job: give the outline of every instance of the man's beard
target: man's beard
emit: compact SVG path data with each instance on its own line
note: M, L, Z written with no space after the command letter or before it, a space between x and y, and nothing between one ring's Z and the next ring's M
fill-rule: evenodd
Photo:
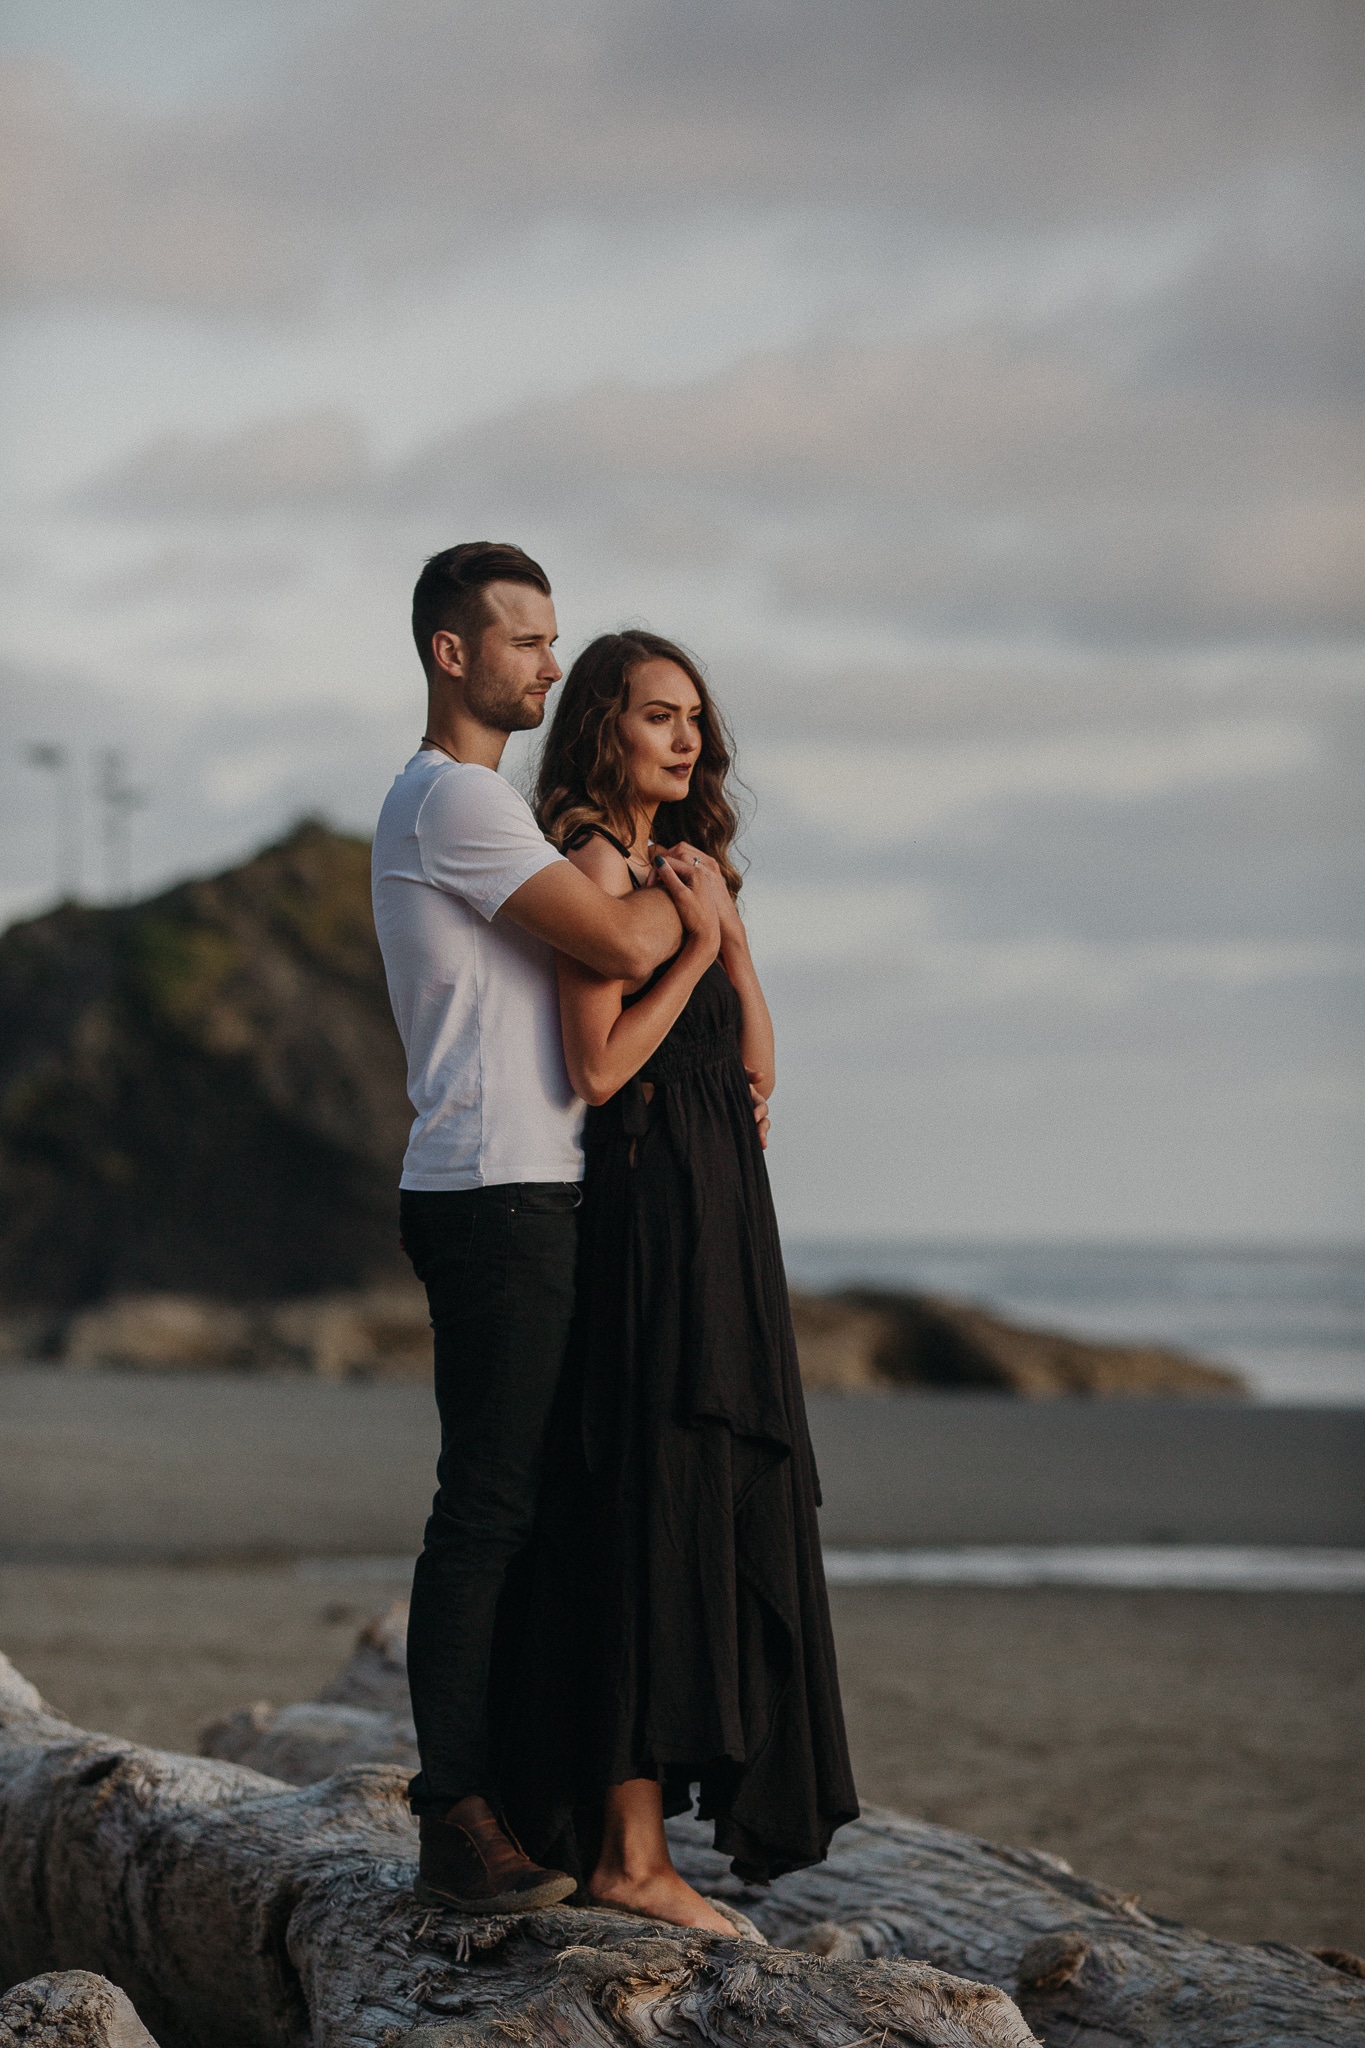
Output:
M465 705L470 714L491 730L508 733L539 728L545 716L545 698L534 699L524 694L524 686L515 685L499 677L480 661L472 667L465 688Z

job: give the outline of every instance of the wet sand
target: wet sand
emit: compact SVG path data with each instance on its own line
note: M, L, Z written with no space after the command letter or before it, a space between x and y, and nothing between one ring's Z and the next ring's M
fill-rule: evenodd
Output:
M841 1587L832 1595L854 1764L863 1797L1005 1842L1043 1847L1164 1912L1224 1936L1365 1949L1365 1598L1343 1595ZM13 1564L0 1566L0 1646L75 1721L169 1748L192 1749L203 1721L253 1700L308 1698L346 1656L358 1624L404 1585L305 1578L295 1566Z
M826 1498L821 1527L826 1545L1097 1544L1365 1545L1365 1409L1279 1409L1248 1404L1134 1400L1025 1402L995 1395L820 1396L807 1403ZM145 1562L333 1553L410 1555L419 1542L434 1479L435 1410L428 1385L217 1373L86 1373L39 1367L0 1369L0 1559Z

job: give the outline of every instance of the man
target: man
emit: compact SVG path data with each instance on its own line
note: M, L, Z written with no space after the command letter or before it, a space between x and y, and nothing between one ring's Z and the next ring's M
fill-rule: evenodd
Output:
M408 1091L416 1114L400 1180L401 1237L431 1303L441 1441L437 1493L414 1575L407 1660L421 1766L408 1791L420 1828L420 1891L471 1913L533 1910L568 1897L575 1880L534 1864L502 1829L490 1764L487 1696L495 1618L509 1565L531 1536L544 1439L572 1312L583 1106L573 1095L562 1057L553 948L608 976L638 981L677 951L682 927L669 895L683 884L661 869L662 887L615 899L596 887L543 838L524 799L497 772L509 733L538 727L560 670L553 653L557 630L548 578L518 547L477 541L428 560L413 592L413 630L428 682L428 717L419 750L396 779L381 810L372 851L375 916L394 1012L408 1057Z
M413 632L428 681L428 719L420 747L393 783L375 831L375 916L415 1114L398 1194L403 1241L432 1308L440 1434L438 1489L415 1572L407 1633L407 1668L422 1767L408 1790L422 1838L421 1890L468 1913L526 1912L568 1898L574 1878L533 1864L500 1826L488 1752L487 1691L495 1615L508 1566L530 1537L544 1440L572 1314L583 1111L564 1071L553 947L611 977L641 980L676 951L682 929L668 894L676 879L628 898L609 897L543 839L526 802L496 771L510 733L534 730L557 681L555 606L545 572L516 546L476 541L433 555L413 589Z

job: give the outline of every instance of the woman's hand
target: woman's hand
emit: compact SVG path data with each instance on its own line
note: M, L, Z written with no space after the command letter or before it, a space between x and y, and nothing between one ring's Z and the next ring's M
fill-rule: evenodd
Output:
M746 932L717 861L684 842L655 857L655 872L668 888L686 925L686 918L680 898L688 889L709 888L717 921L719 958L741 1003L740 1046L753 1097L755 1121L765 1150L768 1130L767 1100L775 1080L772 1022L753 963Z
M684 930L684 947L705 958L708 963L719 955L722 941L720 897L729 897L722 878L708 871L701 856L688 855L680 858L674 850L655 856L654 865L658 879L672 897Z
M718 889L722 947L747 946L747 934L735 900L731 895L719 865L714 858L687 842L681 842L666 850L666 858L685 874L689 868L699 867L712 878Z

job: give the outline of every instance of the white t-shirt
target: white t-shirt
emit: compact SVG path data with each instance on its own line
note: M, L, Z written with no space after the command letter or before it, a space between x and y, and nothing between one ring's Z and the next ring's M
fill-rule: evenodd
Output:
M563 856L544 839L524 798L496 771L422 750L398 774L382 806L373 842L372 873L374 913L393 1009L407 1055L409 1097L416 1112L399 1185L409 1190L458 1190L517 1182L573 1182L583 1177L583 1104L574 1094L564 1063L553 951L496 913L522 883Z

